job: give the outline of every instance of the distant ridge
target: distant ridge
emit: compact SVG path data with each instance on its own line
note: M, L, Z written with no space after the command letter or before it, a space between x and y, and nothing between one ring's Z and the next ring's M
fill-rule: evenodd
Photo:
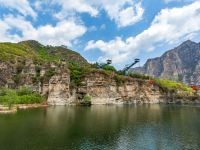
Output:
M168 79L183 82L187 84L191 84L200 85L200 43L197 43L190 40L187 40L180 45L171 50L170 50L166 52L160 57L154 58L152 59L148 59L144 66L142 67L133 68L131 71L150 75L150 76L159 77L164 79Z

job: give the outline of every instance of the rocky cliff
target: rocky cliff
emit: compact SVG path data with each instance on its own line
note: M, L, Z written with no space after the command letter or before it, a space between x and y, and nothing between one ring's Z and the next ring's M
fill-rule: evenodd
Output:
M200 43L196 43L189 40L183 43L179 46L173 49L168 51L161 56L156 58L147 60L147 61L143 67L135 68L131 70L134 72L136 72L150 75L151 76L178 81L180 81L184 82L188 84L196 84L200 85Z
M84 97L88 94L91 98L91 104L120 104L143 103L166 103L170 102L197 103L199 102L198 98L192 101L188 101L187 96L182 96L178 99L171 96L178 93L170 93L170 91L165 91L158 85L150 83L148 80L136 79L129 77L122 77L121 82L115 79L116 74L112 73L108 74L100 70L91 72L86 75L81 79L81 84L77 87L71 87L70 75L70 71L65 64L61 64L58 66L50 64L41 67L40 73L37 72L38 66L34 64L32 60L27 60L24 65L20 73L17 71L16 64L8 64L4 62L0 62L0 82L1 87L16 88L22 86L26 86L38 92L42 95L46 97L48 104L53 105L74 105L84 101ZM39 81L36 81L35 77L38 75ZM51 75L47 75L52 71L53 69L53 73ZM16 78L16 74L21 77Z
M63 48L61 51L51 48L51 50L37 43L30 41L32 42L23 42L29 47L18 47L18 44L12 45L11 49L6 45L0 46L1 57L0 64L0 87L13 88L18 88L24 86L28 87L46 97L47 103L51 105L75 105L85 101L86 96L90 97L91 103L94 104L118 104L141 103L170 103L168 102L198 103L199 101L198 97L192 96L192 100L188 99L188 97L191 93L180 91L172 91L164 89L159 85L143 79L138 79L130 77L121 76L111 71L107 71L92 68L81 56L74 52ZM74 66L85 66L80 69ZM42 47L46 51L40 51ZM52 57L52 53L58 57ZM28 55L23 55L25 53ZM179 98L175 98L179 96Z

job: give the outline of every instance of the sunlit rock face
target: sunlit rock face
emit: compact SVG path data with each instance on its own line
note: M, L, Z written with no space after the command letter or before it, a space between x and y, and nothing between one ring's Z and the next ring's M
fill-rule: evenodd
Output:
M161 77L161 78L184 82L188 84L196 84L200 85L200 43L196 43L189 40L183 43L179 46L173 49L168 51L161 56L153 59L149 59L145 64L143 67L135 68L131 71L135 72L147 74L151 76L157 77Z
M150 85L147 81L143 80L128 78L128 76L125 82L119 84L114 80L112 75L106 75L99 73L93 73L87 76L86 76L81 85L83 85L78 88L77 95L84 95L89 94L92 98L92 104L119 104L140 103L156 103L163 102L163 100L161 96L161 92L158 86Z
M69 86L70 82L70 78L69 73L61 73L56 75L55 75L49 80L48 93L48 98L47 100L48 104L53 105L63 105L70 104L70 99L69 101L70 95Z

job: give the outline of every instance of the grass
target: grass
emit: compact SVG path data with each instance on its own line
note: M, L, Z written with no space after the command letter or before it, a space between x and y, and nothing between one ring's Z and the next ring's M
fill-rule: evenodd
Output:
M7 43L9 42L4 43L0 43L0 60L7 61L12 61L18 59L30 59L35 60L33 61L38 63L36 64L46 63L50 62L59 63L59 60L64 58L67 62L74 61L79 63L79 65L88 65L87 61L78 53L69 49L57 46L45 46L41 44L36 41L22 41L24 42L16 43Z
M39 93L34 92L28 88L24 87L20 89L8 89L6 88L0 89L0 104L7 105L10 107L12 106L10 105L17 104L27 104L42 103L44 100L44 98L38 94Z
M154 79L155 83L159 86L165 91L167 90L170 91L178 91L178 90L186 92L195 92L192 90L193 89L189 87L183 83L179 82L172 81L168 80L156 79Z

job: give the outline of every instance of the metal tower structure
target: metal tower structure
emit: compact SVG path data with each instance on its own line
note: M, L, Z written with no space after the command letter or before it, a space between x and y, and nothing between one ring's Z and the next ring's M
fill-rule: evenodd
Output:
M97 64L99 65L96 67L100 68L103 68L104 66L112 64L112 60L110 59L106 60L106 63Z
M124 71L126 76L127 74L128 76L128 70L136 64L140 62L140 59L136 58L132 64L126 67L121 71Z

